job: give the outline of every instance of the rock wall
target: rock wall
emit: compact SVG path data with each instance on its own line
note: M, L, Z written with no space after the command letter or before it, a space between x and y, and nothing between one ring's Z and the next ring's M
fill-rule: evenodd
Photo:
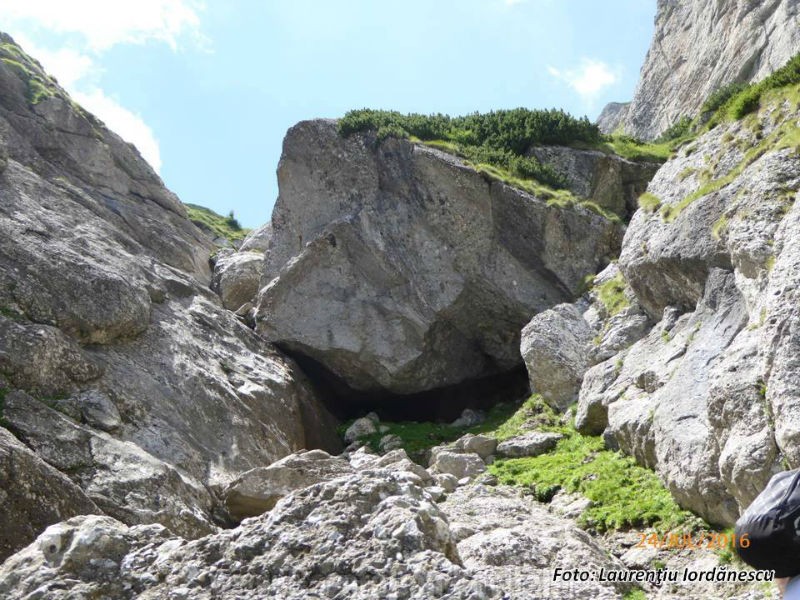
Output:
M781 66L800 49L800 2L796 0L753 1L749 0L658 0L655 30L632 102L620 112L617 102L605 109L599 123L605 132L612 132L621 126L626 133L645 140L653 139L684 116L694 117L710 94L729 83L758 81Z
M562 207L482 175L458 158L420 144L398 139L377 140L373 133L341 137L334 121L302 121L288 132L278 172L280 195L275 207L257 314L257 330L284 349L317 361L356 391L407 395L508 371L521 364L518 333L532 314L576 296L586 276L595 273L616 253L622 229L616 224L581 207Z
M568 380L581 365L589 365L579 390L577 428L587 433L604 433L608 442L657 470L678 502L713 523L730 526L776 471L800 466L798 411L797 330L800 212L796 201L800 180L800 147L797 142L800 110L785 94L773 96L757 114L719 126L677 152L658 172L647 190L661 202L657 208L637 211L626 233L619 262L598 277L590 308L578 305L595 336L590 344L539 358ZM533 337L522 344L541 349L540 341L569 334L576 325L539 315L526 330ZM612 314L601 300L600 288L619 277L625 294L624 309ZM529 365L533 389L549 389L552 378L539 382L544 376L535 364Z
M267 464L303 446L336 444L334 427L305 378L294 365L221 306L218 297L208 289L210 242L187 219L182 205L133 148L76 105L7 35L0 37L0 311L0 420L4 437L0 479L9 482L20 465L29 465L27 477L8 489L9 509L1 512L0 558L31 541L45 525L78 513L104 512L130 524L159 522L188 537L211 532L225 518L218 510L220 489L244 471ZM27 502L37 497L43 506L33 514ZM40 499L55 492L63 499ZM25 446L6 436L6 429Z

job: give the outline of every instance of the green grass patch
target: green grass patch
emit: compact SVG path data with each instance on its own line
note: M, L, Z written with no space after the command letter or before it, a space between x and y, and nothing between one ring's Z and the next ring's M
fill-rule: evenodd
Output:
M582 526L602 531L632 527L653 527L659 531L690 530L707 527L699 518L679 507L654 473L636 464L634 458L605 449L602 437L580 435L571 425L563 425L561 416L545 403L540 395L534 394L520 405L506 403L495 406L482 424L468 428L454 428L447 424L427 423L380 423L388 427L387 431L366 437L362 441L377 451L380 438L388 434L398 435L403 441L403 447L412 459L421 460L432 446L453 441L467 433L484 434L502 441L531 430L559 432L565 436L551 452L532 458L499 459L489 467L489 472L495 475L500 483L528 488L540 500L549 501L557 490L580 493L593 502L578 519ZM340 435L349 427L348 423L340 427Z
M719 219L713 224L711 232L713 238L718 240L721 239L722 234L727 230L729 223L729 218L724 214L719 217Z
M512 403L498 403L487 412L486 419L481 423L471 427L454 427L447 423L425 422L382 422L378 425L388 427L386 431L373 434L360 438L359 442L368 446L377 452L381 438L389 434L397 435L402 441L402 447L413 461L422 462L426 459L427 451L434 446L451 442L468 433L478 434L480 433L491 434L512 418L520 405ZM340 437L343 437L346 430L352 424L352 420L341 425L338 430ZM507 426L505 430L510 437L510 430Z
M0 60L18 76L27 86L27 101L34 105L49 97L56 95L57 88L47 75L39 68L34 66L33 61L18 48L11 44L5 43L0 45Z
M604 305L609 316L613 316L622 310L630 306L630 302L625 294L626 283L623 275L620 271L615 277L596 286L594 289L600 302Z
M638 201L638 206L646 212L651 213L656 212L661 205L661 199L649 192L645 192L639 196Z
M601 437L585 436L573 431L558 443L552 452L535 457L497 460L488 469L502 484L529 487L537 497L550 498L558 489L581 494L593 502L578 519L582 526L600 531L637 527L652 527L659 531L672 531L680 528L693 529L701 526L701 521L691 513L680 508L655 474L651 471L638 465L632 457L606 450Z
M590 144L575 142L571 143L570 146L584 149L599 150L610 154L614 154L635 162L647 162L662 163L672 157L678 147L686 142L688 138L684 138L660 142L645 142L624 134L615 133L611 135L606 135L598 142Z
M537 430L561 432L565 430L560 423L559 417L556 413L543 399L539 394L534 394L500 424L487 423L481 424L489 427L483 429L482 433L489 435L501 441L514 437L531 430Z
M192 222L200 228L216 237L223 237L233 242L242 240L249 234L251 230L243 227L239 224L234 215L232 210L227 217L220 215L210 209L197 205L185 203L188 217Z

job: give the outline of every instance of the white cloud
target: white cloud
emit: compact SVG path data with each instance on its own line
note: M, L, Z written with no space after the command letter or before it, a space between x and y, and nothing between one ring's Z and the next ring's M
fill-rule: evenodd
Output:
M156 171L160 172L162 164L159 145L153 131L143 120L140 116L123 107L115 99L108 97L100 88L94 88L87 92L76 91L72 93L73 98L86 109L105 122L106 126L127 141L134 144L141 154Z
M134 144L142 155L158 173L162 165L159 144L154 132L141 117L104 92L98 84L103 69L98 65L104 51L118 44L145 43L152 41L167 43L174 51L185 37L202 46L207 42L199 30L199 13L204 9L200 0L144 0L130 1L88 0L1 0L0 17L5 29L14 31L14 37L30 55L39 60L47 72L54 76L73 98L124 139ZM43 46L33 40L48 39L51 44L53 32L63 37L63 45L55 50Z
M139 0L135 1L85 0L7 0L0 4L0 17L7 26L33 25L55 33L80 35L91 50L100 51L121 43L143 43L150 40L165 42L175 49L178 45L179 38L187 34L201 40L199 31L200 13L204 6L197 0Z
M553 76L565 82L577 92L585 101L590 102L604 89L618 82L620 78L619 72L600 60L583 58L578 68L562 70L549 66L546 70Z

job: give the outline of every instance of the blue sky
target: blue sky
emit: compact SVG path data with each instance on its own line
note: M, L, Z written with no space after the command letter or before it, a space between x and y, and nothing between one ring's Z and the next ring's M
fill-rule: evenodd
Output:
M126 139L134 143L183 201L208 206L223 214L233 209L243 224L253 227L268 221L278 191L275 173L285 131L297 121L316 117L336 117L353 108L384 108L410 112L440 112L452 115L514 107L544 108L559 107L594 119L607 101L631 99L653 29L656 0L166 0L4 0L0 6L0 23L82 103Z

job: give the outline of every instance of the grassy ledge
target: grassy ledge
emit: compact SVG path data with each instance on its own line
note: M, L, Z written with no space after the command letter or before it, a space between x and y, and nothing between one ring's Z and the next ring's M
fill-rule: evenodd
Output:
M604 306L609 316L613 316L626 308L630 307L630 302L625 294L626 282L622 273L618 272L615 277L596 286L594 290L599 300Z
M233 242L242 241L252 230L241 227L232 210L226 218L207 208L197 205L185 203L188 217L191 221L201 229L209 233L215 237L221 237Z
M728 185L741 175L744 170L768 152L772 152L790 148L796 153L800 152L800 130L791 118L783 123L757 144L745 152L741 160L724 176L714 179L708 179L697 189L675 204L661 207L661 216L665 222L672 222L679 216L682 211L696 200L702 197L720 190ZM794 101L794 106L797 107L796 98L800 97L800 85L795 85L779 90L774 90L764 94L764 103L781 104L787 100Z

